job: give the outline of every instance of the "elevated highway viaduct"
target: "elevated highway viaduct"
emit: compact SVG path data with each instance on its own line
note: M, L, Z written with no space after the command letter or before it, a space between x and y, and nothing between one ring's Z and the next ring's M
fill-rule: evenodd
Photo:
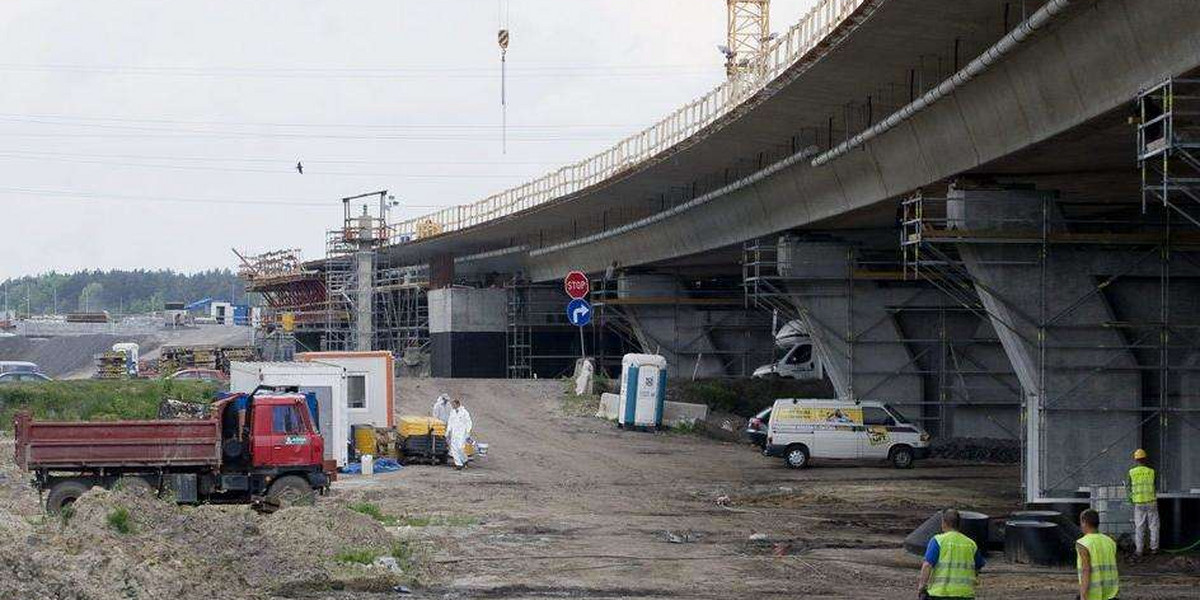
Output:
M1166 490L1200 488L1195 337L1200 318L1196 225L1183 203L1144 193L1138 150L1163 130L1138 126L1188 100L1142 94L1165 79L1194 76L1200 65L1200 10L1189 0L1072 0L1009 2L990 0L830 0L817 37L788 33L797 45L733 95L731 107L706 113L680 138L632 146L593 177L586 166L522 192L441 213L411 224L379 254L392 264L429 265L434 288L492 277L550 283L574 268L587 271L624 315L624 335L637 349L667 353L676 375L730 375L730 364L714 358L730 342L706 329L719 298L741 297L739 322L761 328L741 341L769 352L770 320L796 319L806 324L833 390L846 399L888 399L943 437L1006 438L1023 440L1028 498L1071 496L1081 486L1119 483L1130 451L1143 445L1159 458ZM680 299L667 308L637 297Z

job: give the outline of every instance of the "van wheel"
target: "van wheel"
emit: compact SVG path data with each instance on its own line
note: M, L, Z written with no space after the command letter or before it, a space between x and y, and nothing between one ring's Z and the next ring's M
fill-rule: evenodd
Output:
M48 512L52 514L57 514L71 505L90 489L91 486L80 481L76 480L68 480L57 483L53 486L48 496L46 506Z
M809 454L808 449L801 445L797 445L788 448L785 457L785 461L789 468L798 469L808 466Z
M914 458L912 449L906 446L898 446L891 451L890 459L894 468L903 469L911 468L914 462Z

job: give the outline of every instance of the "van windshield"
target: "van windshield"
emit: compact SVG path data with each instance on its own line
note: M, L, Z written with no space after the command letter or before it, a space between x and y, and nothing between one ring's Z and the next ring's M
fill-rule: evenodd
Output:
M889 413L891 413L899 423L908 424L912 424L912 422L906 418L903 414L891 405L885 404L884 407Z

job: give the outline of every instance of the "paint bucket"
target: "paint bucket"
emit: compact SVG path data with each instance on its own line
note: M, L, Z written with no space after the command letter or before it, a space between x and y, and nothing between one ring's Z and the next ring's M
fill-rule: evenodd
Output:
M373 475L374 467L374 456L370 454L363 454L360 459L362 475L367 476Z

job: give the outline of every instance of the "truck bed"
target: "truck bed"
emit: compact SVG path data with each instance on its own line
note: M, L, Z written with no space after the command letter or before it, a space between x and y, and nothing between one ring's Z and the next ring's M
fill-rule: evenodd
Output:
M45 469L56 470L86 469L104 467L207 466L218 467L221 459L220 423L216 419L85 422L58 422L33 420L28 414L19 414L14 422L16 464L27 470Z

